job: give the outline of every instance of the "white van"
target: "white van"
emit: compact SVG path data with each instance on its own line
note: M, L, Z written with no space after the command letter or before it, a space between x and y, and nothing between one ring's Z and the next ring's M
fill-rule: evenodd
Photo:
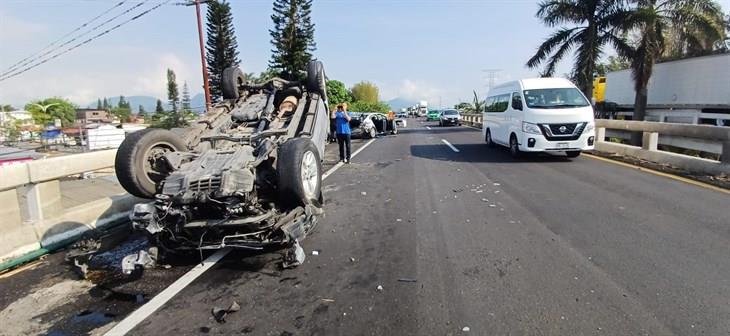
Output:
M488 145L498 144L509 147L513 156L518 156L523 152L564 152L570 157L576 157L584 150L594 149L595 127L593 110L589 101L573 83L564 78L535 78L508 82L491 89L486 100L486 110L483 114L483 136Z

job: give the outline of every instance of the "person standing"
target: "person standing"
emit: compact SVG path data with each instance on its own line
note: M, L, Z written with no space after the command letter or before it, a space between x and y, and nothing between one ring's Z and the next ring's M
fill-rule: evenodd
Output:
M335 120L336 130L336 136L338 141L340 161L341 161L349 165L351 156L351 130L349 124L351 118L347 112L343 104L337 105L337 110L332 118Z
M336 108L333 106L330 113L330 122L328 136L328 143L332 143L337 141L336 134L336 121L335 116L336 112Z

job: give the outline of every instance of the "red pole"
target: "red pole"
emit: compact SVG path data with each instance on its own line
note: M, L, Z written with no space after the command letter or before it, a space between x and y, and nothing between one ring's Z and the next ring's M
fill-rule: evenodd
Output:
M197 19L199 38L200 49L201 65L203 75L204 83L204 87L206 103L206 112L210 111L211 103L211 98L209 86L209 77L206 64L206 58L203 38L202 23L202 19L200 9L200 0L194 0L195 5L196 9Z

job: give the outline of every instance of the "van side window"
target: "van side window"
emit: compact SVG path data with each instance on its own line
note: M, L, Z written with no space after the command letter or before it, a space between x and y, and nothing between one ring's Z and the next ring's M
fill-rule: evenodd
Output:
M496 105L496 112L505 112L507 109L509 105L510 99L511 94L504 94L497 97L498 101Z
M486 98L485 107L485 112L494 112L493 107L493 106L495 102L495 97L493 96L491 97Z
M512 95L512 100L511 104L513 109L522 109L522 98L519 92L514 92Z

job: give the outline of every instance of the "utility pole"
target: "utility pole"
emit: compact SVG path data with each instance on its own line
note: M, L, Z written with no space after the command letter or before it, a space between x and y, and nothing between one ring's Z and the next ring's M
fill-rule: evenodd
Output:
M501 69L483 69L482 71L486 73L488 84L487 83L488 92L495 85L496 75L497 73L501 71Z
M209 84L209 76L206 63L206 57L203 34L202 25L202 18L200 9L200 5L204 4L209 2L209 0L190 0L191 2L182 5L189 6L195 5L196 9L200 52L201 62L201 66L203 77L206 105L206 111L210 111L211 105L211 98Z

